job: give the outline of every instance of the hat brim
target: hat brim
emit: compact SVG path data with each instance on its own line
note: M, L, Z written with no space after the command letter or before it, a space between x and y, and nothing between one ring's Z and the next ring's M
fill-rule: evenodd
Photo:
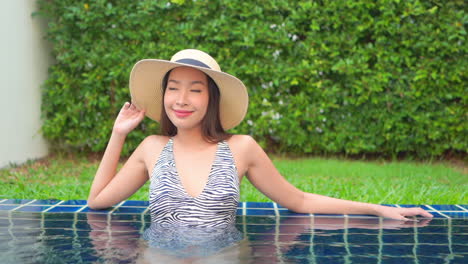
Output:
M236 77L226 73L202 67L187 64L155 59L145 59L136 63L131 71L129 83L132 104L134 104L140 109L146 110L146 116L160 123L163 100L163 91L162 82L164 77L167 72L175 68L183 66L191 67L199 70L205 73L212 78L219 88L220 94L220 118L223 129L227 130L235 127L243 120L247 112L248 104L248 94L245 85Z

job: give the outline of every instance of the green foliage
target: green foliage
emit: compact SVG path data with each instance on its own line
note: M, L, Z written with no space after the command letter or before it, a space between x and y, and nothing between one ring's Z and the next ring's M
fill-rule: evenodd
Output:
M422 158L456 152L466 153L468 149L467 90L466 86L467 58L466 28L468 20L462 0L440 2L387 0L375 1L301 1L271 0L253 1L174 1L109 1L41 0L41 14L49 19L48 38L53 44L56 62L44 87L43 97L44 135L58 148L99 151L104 149L116 115L123 102L129 101L128 78L134 62L146 58L169 58L180 49L197 48L208 52L219 61L223 70L240 78L248 86L250 99L249 112L244 122L231 132L251 134L264 145L273 146L282 152L309 153L382 154L390 157L405 153ZM139 129L131 133L123 152L129 153L146 135L157 132L158 124L146 119Z

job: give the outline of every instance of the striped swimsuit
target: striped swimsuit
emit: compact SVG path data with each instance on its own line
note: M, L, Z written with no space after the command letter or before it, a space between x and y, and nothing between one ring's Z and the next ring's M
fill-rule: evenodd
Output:
M201 193L196 197L190 196L185 190L181 182L175 165L173 153L173 139L171 138L163 149L157 162L152 172L150 180L150 191L149 195L151 218L153 223L165 226L223 227L234 225L239 196L239 181L236 168L233 157L228 144L224 141L218 143L215 157L206 185Z

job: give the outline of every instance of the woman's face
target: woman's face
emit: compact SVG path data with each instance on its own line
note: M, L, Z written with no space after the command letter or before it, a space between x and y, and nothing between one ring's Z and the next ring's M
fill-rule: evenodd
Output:
M164 105L167 116L171 121L179 130L196 128L200 126L202 120L206 114L209 101L208 83L207 76L202 72L196 69L189 67L179 67L172 70L169 76L164 97Z

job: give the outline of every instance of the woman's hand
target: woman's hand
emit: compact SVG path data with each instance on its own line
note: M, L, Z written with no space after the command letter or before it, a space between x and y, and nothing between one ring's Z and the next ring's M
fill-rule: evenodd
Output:
M418 207L408 208L398 208L386 206L380 206L377 211L379 216L381 216L385 218L388 218L406 221L411 220L413 220L406 217L411 216L415 216L419 215L425 217L431 218L434 216L428 212L423 209Z
M114 123L113 132L117 133L121 135L128 135L143 119L145 115L145 111L137 109L136 106L128 102L126 102L120 111Z

